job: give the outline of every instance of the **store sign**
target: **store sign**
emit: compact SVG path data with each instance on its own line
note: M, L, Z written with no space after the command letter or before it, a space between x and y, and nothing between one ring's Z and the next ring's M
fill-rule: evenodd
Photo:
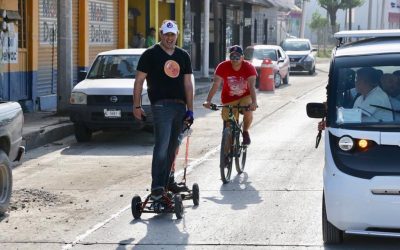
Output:
M18 33L12 32L5 32L1 31L0 34L0 50L1 63L4 64L11 63L15 64L18 63Z
M39 2L39 6L40 34L40 45L52 45L57 46L57 0L40 0Z
M395 12L399 13L400 11L400 0L392 0L390 1L389 2L389 12Z
M110 45L114 44L114 31L113 33L114 25L114 18L113 2L97 0L90 0L89 3L89 44Z

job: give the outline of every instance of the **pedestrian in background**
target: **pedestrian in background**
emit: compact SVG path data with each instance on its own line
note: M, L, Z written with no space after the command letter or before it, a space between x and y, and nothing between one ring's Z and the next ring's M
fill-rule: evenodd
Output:
M147 48L152 46L156 43L155 36L155 32L156 32L155 28L151 27L148 32L148 37L147 35L145 45Z
M132 47L135 48L144 48L145 46L145 39L142 33L140 32L138 32L138 34L137 32L133 38L133 40Z
M154 129L155 145L153 150L151 195L154 200L160 199L165 193L165 188L175 193L182 191L184 187L180 187L174 180L173 172L171 174L171 167L175 159L175 155L178 145L178 138L182 130L184 122L191 125L193 122L193 84L191 78L192 72L191 61L188 53L184 50L176 46L176 41L179 33L177 24L171 20L165 20L160 29L160 33L161 41L145 51L140 58L138 64L134 87L134 102L133 113L135 118L140 120L146 115L144 111L141 107L141 95L144 81L146 78L154 123Z

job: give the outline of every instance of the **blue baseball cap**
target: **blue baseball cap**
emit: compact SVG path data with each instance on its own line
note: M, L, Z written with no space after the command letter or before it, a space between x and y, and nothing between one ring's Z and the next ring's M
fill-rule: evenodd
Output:
M234 45L230 47L229 50L229 54L236 53L241 54L239 55L243 55L243 50L241 46L237 45Z

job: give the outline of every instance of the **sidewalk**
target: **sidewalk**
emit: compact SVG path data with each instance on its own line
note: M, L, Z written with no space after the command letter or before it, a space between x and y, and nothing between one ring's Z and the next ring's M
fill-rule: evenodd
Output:
M68 136L73 135L73 124L70 120L68 116L62 116L58 115L54 112L48 111L50 112L42 112L24 113L23 140L23 144L27 151L53 142L59 140ZM195 95L207 93L210 87L210 79L201 77L199 72L194 72L196 84L195 89Z

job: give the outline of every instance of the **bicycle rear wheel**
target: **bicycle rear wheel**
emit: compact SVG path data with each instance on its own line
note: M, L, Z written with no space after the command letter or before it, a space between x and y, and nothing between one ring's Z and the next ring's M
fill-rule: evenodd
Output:
M247 146L243 146L242 143L242 137L240 132L239 131L235 137L235 141L234 145L235 149L235 164L237 173L239 174L243 173L245 167L247 152ZM241 129L243 127L242 122L240 125Z
M233 159L233 153L232 136L232 132L230 128L224 128L222 137L220 155L220 169L221 179L224 184L228 183L230 181L232 169Z

